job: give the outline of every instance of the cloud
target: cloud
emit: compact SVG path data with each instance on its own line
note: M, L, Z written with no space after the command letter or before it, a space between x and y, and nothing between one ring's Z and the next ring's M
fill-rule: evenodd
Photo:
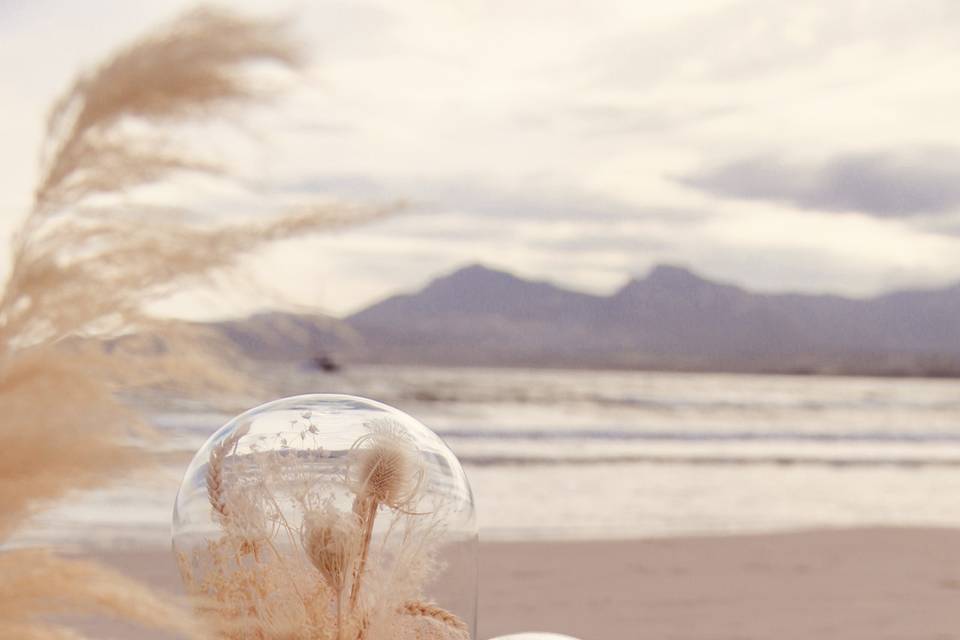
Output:
M410 202L408 213L377 224L283 245L250 267L294 300L346 311L469 262L479 261L592 291L608 291L657 262L682 262L708 275L766 289L871 293L890 286L933 284L960 276L960 206L957 201L960 136L954 111L960 6L955 0L853 2L768 0L690 0L674 4L610 0L601 12L587 3L535 0L525 3L460 3L323 0L294 6L295 27L315 62L300 90L253 116L248 130L270 132L250 145L217 132L197 141L246 176L248 189L226 192L188 183L181 192L193 208L246 215L324 195L358 203ZM0 65L7 83L0 93L6 116L0 124L0 195L8 211L24 209L34 177L33 155L42 137L42 112L75 71L189 1L167 0L147 6L120 0L0 2L0 37L11 53ZM958 151L849 154L850 149L908 149L927 140ZM237 0L238 9L271 14L274 0ZM834 215L852 209L872 215ZM773 148L784 155L754 155ZM0 219L0 233L15 218Z
M948 213L960 207L960 149L929 148L916 150L850 154L838 156L817 165L789 162L777 156L758 155L680 178L679 182L712 194L729 197L787 202L801 208L831 211L855 211L878 217L902 217Z
M669 109L662 107L640 107L610 103L602 103L571 107L566 114L570 120L576 124L585 135L603 135L620 136L632 134L661 134L667 131L676 132L693 125L707 123L715 119L736 115L742 110L740 106L731 104L720 104L713 106L695 105Z
M612 38L594 51L591 58L598 77L607 81L649 87L652 83L669 82L678 78L708 78L725 82L756 81L759 77L780 75L795 69L810 68L825 62L837 51L863 45L875 45L885 50L900 51L937 42L952 47L960 17L960 9L955 1L941 0L919 3L908 0L878 0L869 3L816 0L805 2L771 2L767 0L734 0L712 9L705 7L680 20L647 31L639 24L619 38Z

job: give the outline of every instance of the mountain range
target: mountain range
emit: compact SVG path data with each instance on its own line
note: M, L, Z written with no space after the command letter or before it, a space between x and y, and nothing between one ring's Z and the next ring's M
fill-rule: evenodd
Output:
M247 318L191 325L179 334L230 356L231 367L242 361L321 366L333 359L339 364L365 363L602 368L777 373L960 376L960 284L939 289L902 291L864 299L827 295L756 293L737 286L708 280L678 266L658 266L607 296L582 293L474 264L436 279L417 292L392 296L346 318L279 312L260 313ZM169 355L188 347L152 335L146 340L122 339L138 351Z
M530 281L476 264L437 279L416 293L391 297L345 319L364 338L364 358L377 361L452 364L603 367L730 371L952 375L960 372L960 284L940 289L903 291L865 299L826 295L755 293L733 285L710 281L680 267L659 265L642 278L631 280L609 297L571 291L548 283Z

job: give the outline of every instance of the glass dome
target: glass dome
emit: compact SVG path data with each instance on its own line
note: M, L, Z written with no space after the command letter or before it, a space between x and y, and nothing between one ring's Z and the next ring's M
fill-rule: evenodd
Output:
M382 403L346 395L317 394L278 399L243 413L223 426L201 447L188 468L177 497L173 518L173 545L183 579L204 624L220 638L302 638L308 640L466 639L475 637L477 574L477 532L470 486L458 460L438 436L414 418Z

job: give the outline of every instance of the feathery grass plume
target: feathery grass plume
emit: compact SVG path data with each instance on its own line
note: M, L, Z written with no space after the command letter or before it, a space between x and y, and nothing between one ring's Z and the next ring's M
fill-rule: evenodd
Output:
M6 362L0 376L0 481L0 541L45 503L70 491L96 485L117 468L124 468L133 462L134 454L122 441L127 434L125 422L131 418L132 412L115 403L109 392L78 362L62 361L45 350L26 350Z
M62 559L44 550L12 550L0 554L0 622L0 638L37 638L80 637L58 626L35 621L40 615L84 613L93 610L99 610L116 617L150 626L164 628L192 636L197 633L189 617L178 607L161 598L142 585L120 574L88 561Z
M288 68L298 68L303 56L291 42L282 22L246 19L227 12L208 8L196 10L128 46L92 72L81 75L53 107L48 119L41 180L36 190L36 212L41 218L95 193L117 193L131 187L157 180L178 169L209 170L213 167L192 157L169 149L164 131L153 131L154 137L139 141L118 129L131 117L147 123L167 124L199 115L215 115L219 109L242 100L262 97L243 71L250 62L274 62Z
M224 173L208 161L177 147L172 133L176 128L267 97L253 82L252 66L267 64L295 71L302 57L280 23L242 18L220 10L193 11L126 47L97 68L81 76L55 104L48 121L39 178L32 206L12 240L10 272L0 297L0 521L0 543L33 512L70 492L115 479L121 471L144 464L143 453L133 453L132 438L149 435L133 411L116 401L103 360L61 346L77 336L103 336L146 326L165 328L144 313L144 305L233 265L238 256L275 241L377 218L387 210L309 204L273 218L245 224L198 224L189 212L137 202L138 189L185 172ZM107 570L37 552L5 551L0 553L0 629L19 638L75 638L73 631L40 621L45 614L63 611L104 611L147 624L185 632L184 615L147 590ZM304 627L300 595L291 610L290 601L271 596L262 607L263 617L274 631ZM109 359L112 379L137 379L137 365L121 357ZM176 370L181 386L206 378L195 371ZM251 585L271 587L261 579Z
M90 196L118 195L181 171L203 169L186 151L177 152L171 130L231 105L241 105L264 97L244 72L251 64L268 62L296 70L300 57L279 23L244 19L217 10L194 11L130 46L89 74L83 75L59 101L48 122L46 151L32 209L14 240L10 275L0 303L0 347L7 349L24 344L51 342L80 331L115 329L146 321L142 305L232 264L238 256L275 241L373 219L389 212L384 208L364 208L306 203L283 215L254 223L227 225L199 225L184 211L141 203L93 204Z

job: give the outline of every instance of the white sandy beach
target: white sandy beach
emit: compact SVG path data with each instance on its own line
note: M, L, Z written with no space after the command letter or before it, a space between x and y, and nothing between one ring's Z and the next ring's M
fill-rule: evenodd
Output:
M482 543L479 638L525 630L554 630L589 640L811 640L911 640L960 638L960 530L883 528L722 537L683 538L609 542ZM108 562L163 589L179 592L179 578L168 551L161 549L100 554ZM98 637L156 640L166 637L101 621L87 628Z

